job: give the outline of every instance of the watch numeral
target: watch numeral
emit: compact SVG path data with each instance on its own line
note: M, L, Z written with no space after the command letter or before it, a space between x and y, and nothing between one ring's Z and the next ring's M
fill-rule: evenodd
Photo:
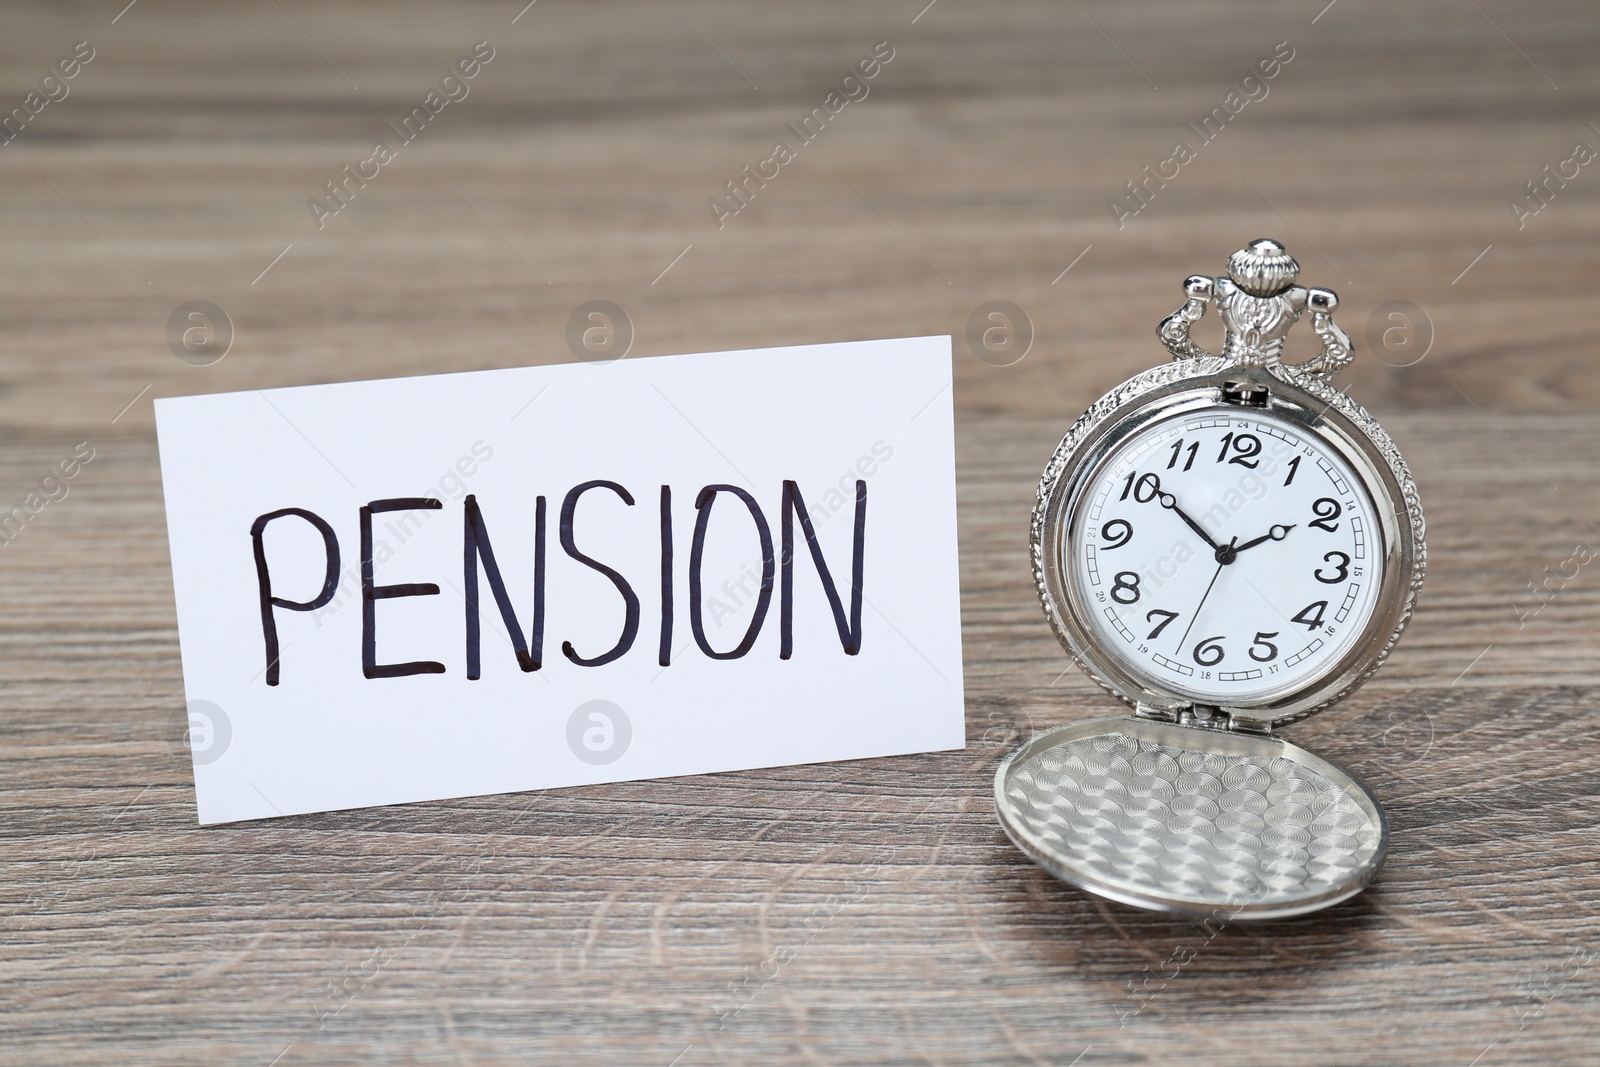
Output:
M1138 602L1141 596L1139 586L1140 576L1137 572L1129 571L1117 572L1114 578L1114 584L1110 591L1111 598L1121 604L1130 605Z
M1213 666L1221 662L1224 658L1224 651L1220 643L1225 635L1220 635L1204 639L1195 646L1192 654L1196 663L1202 666Z
M1261 440L1253 434L1229 432L1222 439L1222 446L1217 458L1218 463L1226 462L1254 469L1260 464L1256 458L1261 452ZM1235 453L1231 458L1228 454L1231 450Z
M1332 577L1324 577L1321 567L1314 572L1314 577L1320 582L1326 584L1338 584L1349 578L1351 557L1346 553L1338 551L1330 551L1323 556L1324 562L1332 563L1337 557L1337 573Z
M1283 484L1285 488L1292 483L1297 472L1302 457L1297 455L1288 463L1288 474Z
M1178 613L1160 609L1153 609L1146 614L1146 622L1152 622L1158 616L1164 617L1147 636L1147 640L1155 640L1167 626L1178 617Z
M1279 648L1268 639L1279 636L1279 632L1257 632L1254 642L1249 650L1250 657L1255 661L1264 663L1274 661L1279 653ZM1257 647L1265 649L1265 655L1257 655Z
M1101 545L1102 550L1110 550L1122 547L1132 539L1134 529L1128 521L1121 519L1114 519L1104 523L1099 534L1105 543Z
M1309 630L1314 630L1322 625L1324 613L1328 605L1328 601L1316 601L1306 607L1293 617L1291 621L1302 624Z
M1141 476L1134 472L1130 472L1125 481L1124 488L1119 500L1126 500L1131 492L1136 502L1141 503L1147 503L1159 495L1161 488L1159 476L1153 473L1147 473Z
M1336 500L1324 497L1316 500L1313 504L1313 510L1317 517L1309 523L1310 527L1318 528L1328 532L1337 532L1339 524L1336 520L1342 513L1341 505Z
M1174 469L1186 442L1181 438L1172 445L1172 455L1166 468L1169 470ZM1199 441L1188 445L1188 457L1182 469L1184 471L1190 470L1195 460L1199 445Z

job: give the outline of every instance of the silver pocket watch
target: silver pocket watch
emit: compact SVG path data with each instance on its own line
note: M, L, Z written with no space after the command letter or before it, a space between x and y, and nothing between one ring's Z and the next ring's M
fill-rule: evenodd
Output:
M1353 359L1349 339L1332 318L1336 294L1297 285L1298 266L1277 241L1258 240L1230 256L1226 276L1187 278L1185 304L1160 324L1159 335L1173 358L1117 386L1076 420L1044 470L1032 519L1031 551L1035 581L1047 618L1074 661L1134 714L1066 725L1037 736L1002 761L993 786L997 815L1011 841L1041 866L1068 882L1122 903L1177 914L1266 919L1315 911L1357 894L1374 878L1387 852L1388 820L1373 794L1343 770L1280 738L1279 730L1344 698L1383 664L1411 614L1425 566L1424 519L1414 482L1395 444L1365 410L1328 381ZM1281 362L1285 335L1307 312L1322 352L1296 365ZM1189 329L1214 304L1226 333L1220 356L1195 345Z

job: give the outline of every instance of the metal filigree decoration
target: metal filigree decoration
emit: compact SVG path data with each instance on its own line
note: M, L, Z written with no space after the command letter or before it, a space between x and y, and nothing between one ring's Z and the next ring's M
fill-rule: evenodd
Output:
M1339 299L1333 291L1296 285L1299 266L1279 242L1263 239L1252 242L1229 257L1227 274L1219 278L1195 275L1185 280L1186 303L1161 323L1157 333L1175 359L1184 360L1213 356L1190 339L1190 329L1214 302L1226 333L1222 358L1232 363L1271 367L1280 367L1283 346L1289 330L1309 309L1312 327L1324 346L1319 355L1293 367L1300 375L1327 377L1353 361L1349 337L1331 318Z

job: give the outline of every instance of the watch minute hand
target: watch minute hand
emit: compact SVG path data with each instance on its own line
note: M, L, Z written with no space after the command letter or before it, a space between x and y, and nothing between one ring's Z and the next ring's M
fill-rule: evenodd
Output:
M1237 546L1235 552L1237 553L1261 544L1269 540L1282 540L1295 524L1272 526L1268 533Z
M1159 496L1159 501L1162 507L1174 512L1196 533L1200 536L1211 549L1215 550L1220 547L1208 532L1179 507L1173 494L1162 492Z

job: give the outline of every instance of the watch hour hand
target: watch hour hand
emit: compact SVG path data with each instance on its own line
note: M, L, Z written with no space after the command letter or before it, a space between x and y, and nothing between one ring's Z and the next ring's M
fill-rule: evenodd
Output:
M1160 505L1176 514L1196 533L1200 536L1211 549L1215 550L1220 547L1207 531L1179 507L1175 495L1162 491L1159 496Z
M1283 540L1295 524L1272 526L1268 533L1237 546L1235 552L1241 552L1270 540Z

